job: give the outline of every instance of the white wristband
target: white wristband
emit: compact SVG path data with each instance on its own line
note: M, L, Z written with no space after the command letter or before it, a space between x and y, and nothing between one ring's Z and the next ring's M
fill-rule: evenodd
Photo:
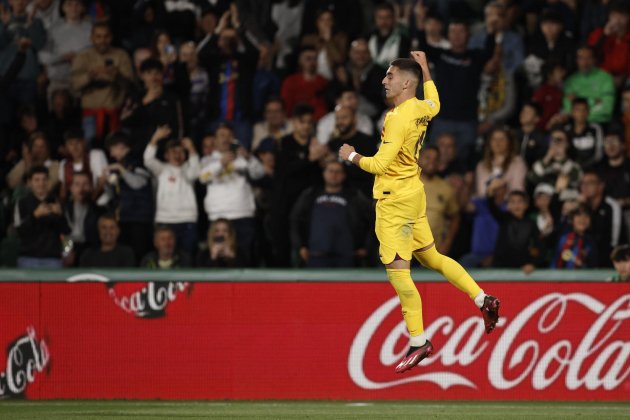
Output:
M348 158L348 160L352 163L355 156L359 155L358 154L357 152L351 152Z

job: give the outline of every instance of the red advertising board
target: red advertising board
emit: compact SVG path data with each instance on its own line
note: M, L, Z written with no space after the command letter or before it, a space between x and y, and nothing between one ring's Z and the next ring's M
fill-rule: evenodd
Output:
M291 283L119 283L112 287L96 283L0 283L0 398L23 396L29 399L335 399L598 400L627 400L630 393L630 284L582 283L485 283L483 289L502 298L502 322L492 334L485 335L479 311L467 297L446 283L417 283L423 300L426 331L437 352L407 374L395 375L394 368L406 350L407 338L397 299L388 283L327 282Z

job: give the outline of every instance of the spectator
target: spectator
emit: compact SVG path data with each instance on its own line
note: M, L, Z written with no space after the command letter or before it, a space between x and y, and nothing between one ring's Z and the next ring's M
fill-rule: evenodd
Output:
M615 86L620 87L628 76L630 76L630 6L625 2L613 2L609 9L608 15L608 19L605 26L596 29L588 36L588 44L594 47L598 56L601 60L601 68L613 76L615 82Z
M211 222L221 219L229 220L235 232L241 258L243 263L247 266L251 265L255 241L255 202L250 180L256 180L264 177L264 170L257 158L250 155L236 140L231 129L228 125L222 125L216 130L216 148L207 160L199 175L201 182L207 184L207 191L204 203L205 210Z
M626 230L626 237L630 239L630 160L626 155L626 146L623 140L622 131L612 127L607 133L604 139L604 157L594 169L599 174L605 186L605 194L610 197L616 200L623 212L623 219Z
M611 0L592 0L586 2L582 5L580 31L580 38L582 42L585 42L590 34L596 29L606 25L608 17L608 11L611 4Z
M411 50L416 50L420 48L420 45L428 45L432 47L444 49L450 49L451 45L443 35L444 21L441 16L427 7L424 1L416 1L411 16L412 21L410 25L411 41Z
M209 55L213 54L212 50L216 47L217 36L215 33L218 22L217 10L213 8L208 8L203 11L199 24L201 29L201 36L197 38L196 52L200 63L204 63L209 62Z
M27 7L27 15L40 19L45 30L48 31L56 24L62 20L62 13L63 11L60 7L60 0L33 0Z
M107 206L109 210L116 218L117 226L120 230L120 243L130 246L138 260L152 248L152 241L154 214L154 204L151 174L132 156L128 136L120 132L109 134L106 144L111 163L106 168L107 183L105 188L109 199Z
M158 142L170 136L170 128L161 125L155 132L144 153L144 164L153 174L157 179L156 213L155 218L156 225L166 226L176 235L178 248L190 255L197 250L197 208L193 185L199 174L199 159L191 139L185 138L181 141L169 141L166 145L164 154L166 163L162 162L156 158L157 146Z
M630 86L627 86L622 90L621 95L622 102L621 107L622 114L621 117L621 121L623 125L623 129L625 140L626 148L626 152L627 156L630 156Z
M541 183L550 184L559 190L560 195L559 199L563 201L570 198L575 198L577 194L577 190L582 173L580 166L574 161L569 158L568 153L570 145L566 132L560 129L555 129L551 132L548 150L543 158L535 162L532 167L532 171L528 174L531 185L535 186Z
M61 205L55 197L51 195L48 189L48 170L42 166L33 166L30 171L28 177L28 185L30 192L16 203L14 214L14 226L16 227L19 240L18 263L18 268L62 268L62 245L60 236L70 231L62 211Z
M274 53L273 46L266 43L258 46L259 51L258 62L253 81L253 91L252 95L253 111L254 116L257 120L263 115L265 105L267 101L280 95L282 80L278 74L272 67L273 55Z
M541 246L540 260L543 266L548 266L552 256L550 252L555 252L556 229L560 219L556 189L551 184L541 183L536 186L534 193L534 209L532 217L540 234Z
M256 150L266 138L272 138L275 143L279 143L282 138L291 133L293 129L291 121L287 119L282 99L278 97L272 97L266 102L264 110L264 120L255 124L253 130L252 150Z
M374 19L375 29L368 42L370 53L376 64L385 68L389 67L389 63L397 58L408 56L410 49L410 39L404 30L396 25L395 14L395 10L391 3L384 2L377 5L374 12Z
M194 40L198 17L201 15L201 2L190 0L175 0L166 2L156 2L157 8L157 13L161 18L161 24L166 30L175 40L177 44L187 41Z
M37 58L37 52L44 47L46 40L46 32L40 19L33 17L26 12L27 0L9 0L10 11L3 4L0 8L0 75L6 75L13 61L21 50L25 53L25 60L15 80L3 95L0 116L0 121L6 124L13 116L18 106L34 103L36 95L36 83L39 73Z
M51 109L46 120L45 131L48 135L51 156L57 159L65 154L64 135L67 131L74 127L81 127L81 117L79 109L77 108L70 92L68 89L52 90L51 97Z
M91 39L92 47L79 52L74 58L72 65L72 88L80 95L83 117L83 126L86 137L90 142L96 138L96 144L102 144L105 134L118 130L120 125L119 110L125 98L127 87L133 76L131 60L125 51L111 46L113 36L110 28L107 23L98 22L92 26Z
M102 193L105 181L104 176L107 165L106 157L102 150L95 149L88 151L83 133L80 129L71 129L64 134L65 146L68 157L62 160L60 164L59 178L61 185L61 198L65 199L73 178L73 173L84 172L91 176L94 189L95 198Z
M318 142L312 135L314 122L313 117L314 109L307 105L298 105L293 113L292 121L294 129L293 133L284 137L280 143L276 159L273 179L274 189L272 202L270 227L275 264L279 266L290 266L289 232L286 225L292 206L303 191L312 186L320 179L321 172L318 162L326 156L328 148Z
M292 116L293 110L297 104L302 103L309 104L314 110L313 118L316 122L327 113L327 107L324 98L324 90L329 82L317 73L317 51L311 47L303 47L299 54L299 71L285 78L281 90L281 95L288 115Z
M437 173L440 156L440 152L438 148L434 146L427 146L422 148L419 161L419 165L421 169L421 178L427 199L426 215L434 237L437 250L444 255L449 255L452 246L460 225L460 210L456 192L452 186Z
M524 58L524 48L522 38L520 34L509 29L506 20L506 13L505 6L499 1L492 1L485 5L484 14L484 27L472 36L468 44L468 48L473 49L483 49L486 44L486 39L489 34L495 36L500 40L496 45L500 47L499 62L506 73L510 74L520 67Z
M564 130L570 135L570 143L575 156L575 160L585 169L597 163L601 160L603 152L603 138L602 129L600 125L596 123L589 123L589 107L588 102L585 98L577 97L572 100L571 117L569 123L564 126Z
M59 181L59 162L50 158L49 148L46 136L41 132L34 132L22 148L22 158L13 168L7 176L7 185L12 189L25 186L26 181L26 177L32 167L39 166L45 166L48 170L48 191L54 191Z
M350 44L349 59L345 67L341 67L337 69L334 87L338 92L348 87L358 93L359 97L358 111L367 115L371 118L375 118L384 109L384 105L381 82L385 76L385 70L373 61L370 52L366 39L357 39Z
M572 38L565 32L562 17L558 14L552 11L546 11L541 18L539 26L540 30L535 33L528 42L528 55L524 67L529 82L532 87L537 87L546 80L545 67L554 64L561 66L565 69L572 69L575 64L575 53L576 47Z
M171 269L192 267L189 255L183 252L176 245L176 235L174 231L171 227L162 225L156 228L154 234L153 239L155 250L150 252L144 256L140 262L140 267L155 269Z
M143 152L156 129L161 126L167 125L176 138L182 138L185 132L185 119L182 106L176 95L164 90L163 77L164 67L159 60L151 58L146 60L141 64L140 75L145 89L136 98L128 98L122 113L122 119L125 126L131 132L132 146L132 157L137 158L141 157Z
M494 50L494 34L489 34L486 39L483 50L468 48L469 31L467 24L462 21L452 20L448 27L448 38L451 45L451 50L445 50L428 46L422 46L426 51L428 59L435 65L436 83L440 92L441 111L438 117L433 120L430 140L434 141L442 132L449 132L455 135L460 153L460 159L464 160L469 157L477 136L477 127L479 103L477 95L480 89L481 77L486 62L492 57Z
M502 46L497 45L495 52L490 60L485 64L483 72L481 76L481 83L478 96L479 100L479 105L478 114L479 124L477 128L477 132L480 136L486 134L493 126L503 124L512 117L516 106L517 93L513 74L505 70L504 65L501 60L501 55Z
M520 126L516 133L516 138L519 144L521 159L522 157L530 169L535 161L543 158L547 152L548 144L544 131L540 130L538 126L541 116L542 108L537 102L526 102L522 107L519 116L519 120Z
M345 88L338 96L336 102L336 109L328 113L318 121L317 128L317 138L320 143L324 144L328 143L335 128L336 112L337 107L347 107L353 112L356 123L356 127L358 131L369 136L374 136L374 125L371 119L365 114L359 111L359 98L357 93L353 89Z
M500 226L493 256L492 266L498 268L520 268L526 275L534 271L541 253L538 228L535 221L526 216L527 209L529 204L529 198L524 191L514 190L508 194L507 205L507 211L501 211L496 204L494 193L497 184L505 182L495 178L487 188L488 197L487 202L491 213Z
M607 123L611 120L615 101L615 88L614 81L611 75L605 71L595 66L596 62L595 53L592 47L582 46L577 51L577 71L570 76L566 81L564 85L564 92L563 109L566 114L570 112L572 100L578 96L583 97L587 99L590 111L588 122Z
M485 196L487 187L492 179L499 178L505 181L508 193L514 190L525 190L525 179L527 172L527 168L522 158L517 155L517 147L509 131L504 128L495 128L489 134L484 150L483 159L477 164L475 177L476 179L476 192L477 196Z
M335 127L330 141L328 147L334 156L338 156L338 151L344 143L354 147L356 151L364 156L372 156L376 154L377 150L376 139L373 137L357 130L357 119L354 109L347 107L338 105L335 111ZM372 190L374 182L374 175L362 170L357 166L348 161L344 162L346 178L349 185L359 190L367 197L372 197Z
M253 90L253 82L258 60L258 55L254 46L237 29L227 26L227 23L220 23L217 29L218 36L216 48L210 49L212 53L199 63L208 71L209 78L210 106L209 115L211 122L206 129L213 132L221 122L229 122L234 129L236 136L245 148L249 149L251 144L252 130L250 120L253 115L253 108L251 98Z
M274 37L274 44L277 45L277 50L275 62L275 67L284 73L288 70L290 57L298 46L301 31L307 29L303 27L302 22L304 16L312 17L314 14L304 14L304 10L305 6L304 2L292 0L283 0L272 5L271 13L273 22L278 28ZM312 19L308 19L304 18L305 22L312 22Z
M114 268L133 267L136 265L133 250L129 247L118 243L120 231L116 217L112 215L101 215L98 220L98 232L100 245L91 247L85 250L80 259L79 266L83 267L106 268Z
M164 89L176 95L185 108L188 104L191 87L189 76L186 63L179 60L177 49L173 43L168 32L164 31L158 31L154 34L151 48L152 58L159 60L163 66L163 85Z
M446 178L452 175L463 175L466 171L466 167L462 166L462 161L458 160L458 155L456 139L454 135L448 132L444 132L438 136L435 143L439 151L438 155L439 159L437 170L437 174L442 178Z
M492 256L494 252L499 230L499 226L489 209L486 196L480 196L472 198L465 208L466 212L473 215L472 229L469 252L462 256L459 262L464 268L483 267L489 267L492 262ZM507 186L505 182L500 183L496 183L493 195L496 205L503 208L507 192Z
M534 92L531 99L542 107L541 117L537 127L542 130L546 130L560 122L562 117L561 112L563 96L563 84L567 71L565 67L560 64L553 61L549 61L543 65L542 70L544 81Z
M589 233L595 230L591 228L591 212L587 205L581 203L576 209L571 212L569 217L571 229L562 235L559 239L551 266L551 268L568 269L593 268L601 266L598 256L598 247L596 242Z
M199 141L205 130L205 123L207 115L209 87L209 81L207 71L199 66L195 45L193 42L187 42L180 47L179 56L180 63L185 64L190 84L189 98L189 103L190 129L195 141Z
M348 38L345 33L337 31L334 15L331 10L324 9L318 12L316 18L316 31L302 37L301 45L311 47L315 49L317 53L317 74L328 80L333 80L335 69L345 63L346 59Z
M610 258L612 262L616 272L609 281L616 282L630 282L630 245L620 245L615 247L611 253Z
M211 225L208 231L207 238L207 249L200 250L197 256L196 267L219 268L232 268L240 266L237 250L237 239L235 233L229 220L225 219L216 219Z
M291 233L293 246L301 261L308 267L314 268L333 267L353 267L355 258L364 259L368 254L367 249L371 232L370 225L373 215L370 201L357 190L344 187L345 172L343 163L330 160L326 165L323 173L324 183L323 187L310 187L300 195L291 213Z
M53 24L48 30L47 44L39 53L39 61L46 66L46 73L49 80L48 92L49 99L55 90L62 89L69 89L72 70L71 66L76 54L90 46L91 23L84 19L85 8L82 0L61 0L61 19Z
M89 174L80 172L73 175L70 187L70 194L64 206L64 215L70 228L70 232L66 238L69 244L70 252L64 258L64 266L74 266L78 264L82 254L88 247L95 246L98 242L97 221L103 209L97 207L92 198L92 192L93 188Z
M592 170L585 171L580 186L580 191L582 200L590 211L591 219L592 231L595 243L594 245L597 249L597 255L605 256L610 254L611 250L616 246L624 239L623 230L623 225L621 209L617 201L605 194L605 186L600 175L596 172ZM610 261L603 259L599 261L600 267L610 267Z

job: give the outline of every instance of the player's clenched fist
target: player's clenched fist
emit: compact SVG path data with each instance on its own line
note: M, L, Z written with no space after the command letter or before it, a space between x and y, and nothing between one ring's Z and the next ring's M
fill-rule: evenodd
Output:
M349 160L349 157L351 153L355 152L355 148L347 144L343 144L339 150L339 157L344 160Z
M421 51L412 51L410 54L414 61L415 61L422 67L426 65L427 65L427 60L425 52Z

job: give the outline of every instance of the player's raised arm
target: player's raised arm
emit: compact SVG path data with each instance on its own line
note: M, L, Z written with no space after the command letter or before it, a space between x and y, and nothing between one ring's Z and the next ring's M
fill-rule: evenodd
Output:
M424 101L428 106L426 107L428 113L431 118L435 116L439 113L440 107L439 97L436 86L432 79L426 56L426 54L422 51L412 51L411 56L419 65L421 69L424 82L423 84L424 94Z

